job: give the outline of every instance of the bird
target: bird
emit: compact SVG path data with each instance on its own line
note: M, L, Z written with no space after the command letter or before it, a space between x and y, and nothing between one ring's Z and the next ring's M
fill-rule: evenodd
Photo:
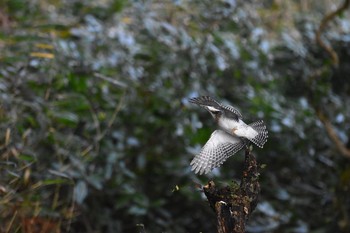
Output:
M268 131L263 120L259 120L250 124L246 124L243 120L242 114L235 108L229 105L224 105L218 102L210 96L202 96L189 99L189 102L200 106L206 109L214 119L219 127L211 135L209 139L198 154L194 157L190 164L195 174L199 173L200 175L208 173L217 167L219 167L230 157L252 142L262 149L268 138Z

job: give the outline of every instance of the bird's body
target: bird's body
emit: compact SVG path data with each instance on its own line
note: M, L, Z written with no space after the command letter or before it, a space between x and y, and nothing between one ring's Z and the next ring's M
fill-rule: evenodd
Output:
M241 150L248 142L248 140L260 147L264 145L267 140L268 134L264 122L261 120L248 125L242 120L242 115L238 110L231 106L221 104L210 97L206 96L190 99L190 102L205 108L210 113L217 123L220 129L214 131L208 141L202 149L200 153L192 160L191 164L194 171L201 174L210 172L213 168L218 167L229 157Z
M249 139L251 139L257 136L258 134L252 127L246 124L240 119L237 121L227 118L223 118L222 120L218 121L218 124L220 128L226 131L226 132L235 136L242 137Z

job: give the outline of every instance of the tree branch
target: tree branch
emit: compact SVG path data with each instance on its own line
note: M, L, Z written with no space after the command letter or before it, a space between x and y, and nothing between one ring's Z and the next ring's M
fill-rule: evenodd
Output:
M217 188L213 181L209 181L207 185L202 188L208 200L210 205L217 215L217 225L218 233L245 233L245 225L251 214L255 208L258 202L258 198L260 191L260 185L258 181L259 174L256 159L249 149L246 149L244 167L242 174L241 182L239 187L231 187Z
M326 117L320 109L316 109L316 114L325 127L326 130L328 135L330 138L334 143L339 152L345 157L350 159L350 151L340 139L337 134L333 126L328 118L329 117Z
M332 61L333 65L337 67L339 63L339 59L337 54L331 46L326 44L321 38L321 36L328 23L329 22L334 18L342 13L345 9L349 7L350 1L350 0L345 0L344 2L339 8L325 16L322 20L318 29L316 32L316 40L317 42L320 46L321 47L328 52L332 59Z
M348 8L350 4L350 0L345 0L341 6L334 11L330 13L323 18L317 31L316 32L316 40L319 45L329 53L332 59L332 62L335 67L337 67L339 63L339 59L337 54L334 50L330 45L326 45L324 41L321 38L321 36L327 25L327 24L337 16L341 14L344 10ZM324 126L329 137L334 143L337 149L341 155L347 158L350 158L350 149L346 147L346 146L341 140L335 131L334 127L329 119L314 102L311 96L310 103L314 108L317 116ZM312 80L317 76L321 76L326 70L321 68L314 75L309 78L309 85L311 85Z

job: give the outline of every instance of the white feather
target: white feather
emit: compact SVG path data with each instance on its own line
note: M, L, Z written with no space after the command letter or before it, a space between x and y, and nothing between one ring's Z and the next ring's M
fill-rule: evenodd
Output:
M209 172L214 168L219 167L226 159L234 154L243 148L245 144L241 139L226 132L222 130L215 130L208 141L204 146L199 154L198 153L191 162L192 169L196 173L205 174Z
M220 110L211 106L206 106L209 111L220 111Z
M246 124L240 119L237 121L232 119L224 118L219 121L219 126L224 130L232 135L240 137L244 137L248 139L250 139L255 138L258 134L258 132L256 131L250 126Z
M234 143L239 143L242 141L237 137L233 136L221 130L215 130L212 134L205 147L206 150L211 150L217 148L220 144L227 143L236 144Z

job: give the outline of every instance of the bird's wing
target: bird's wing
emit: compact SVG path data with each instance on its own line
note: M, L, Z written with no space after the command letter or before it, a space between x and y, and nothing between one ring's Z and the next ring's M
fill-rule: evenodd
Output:
M257 133L257 136L253 137L255 138L248 139L261 148L263 147L267 140L268 136L268 131L265 124L262 120L260 120L250 124L248 125L253 128Z
M227 158L231 156L243 148L245 144L243 140L238 137L233 136L221 130L215 130L212 134L210 138L204 146L199 154L195 156L191 163L192 169L196 173L205 174L209 172L213 169L220 166L224 162L225 162Z
M220 111L223 109L227 110L226 113L227 115L234 114L230 117L237 119L243 119L242 115L237 109L233 107L228 105L224 105L219 103L215 100L209 96L200 96L202 97L191 98L188 102L196 104L202 107L207 107L209 111L210 110L215 110ZM215 109L210 109L210 107L214 108Z
M233 113L237 115L239 119L243 119L242 114L235 108L229 105L223 105L221 104L220 106L225 109L228 110L228 111Z
M212 107L216 109L216 110L220 110L221 105L215 100L209 96L200 96L202 97L198 97L189 99L189 102L195 104L196 104L202 107Z
M265 124L262 120L257 121L248 125L245 125L240 119L242 125L244 124L244 126L234 130L234 134L239 137L244 138L245 138L261 148L263 147L267 140L268 136L268 131Z

